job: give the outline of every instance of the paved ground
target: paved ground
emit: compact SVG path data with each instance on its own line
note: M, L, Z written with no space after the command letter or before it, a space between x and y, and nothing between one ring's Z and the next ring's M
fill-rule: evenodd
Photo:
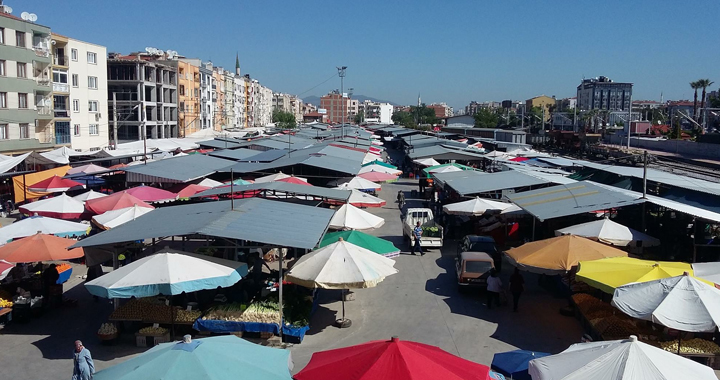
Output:
M340 310L339 293L326 291L321 299L321 304L311 321L312 328L302 343L291 348L295 362L295 371L302 369L308 362L313 352L357 344L376 339L387 339L393 336L434 345L464 358L489 365L494 353L518 348L552 352L557 352L580 339L582 332L577 320L559 315L558 309L564 305L564 300L555 298L536 286L535 277L526 274L528 289L521 299L520 313L512 313L508 306L487 311L479 294L459 295L456 290L452 256L456 246L451 242L441 251L435 250L422 257L404 254L396 259L399 273L388 278L376 288L355 291L356 300L345 304L347 316L353 320L353 326L347 329L338 329L332 325ZM113 347L100 345L95 335L100 324L105 321L111 310L111 305L106 301L94 302L82 285L82 279L73 276L66 286L66 296L79 300L79 307L54 310L26 324L12 324L0 331L0 378L17 379L68 379L72 371L71 352L74 339L81 339L92 352L99 370L127 359L143 350L135 347L132 335ZM387 224L373 234L390 240L407 252L402 242L400 215L394 200L399 188L409 192L415 184L408 181L384 186L380 196L389 201L386 207L369 211L385 218ZM74 275L82 274L82 267L76 267ZM503 273L503 279L506 283L510 273Z

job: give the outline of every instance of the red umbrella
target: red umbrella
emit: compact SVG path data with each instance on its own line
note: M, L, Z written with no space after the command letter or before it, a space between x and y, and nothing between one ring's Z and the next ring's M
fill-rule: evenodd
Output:
M359 174L358 176L366 179L373 182L388 182L397 180L398 176L382 172L376 172L367 172Z
M279 182L283 182L301 185L313 186L307 182L297 178L298 177L291 176L289 177L277 180Z
M72 188L80 187L84 188L85 186L78 182L69 179L65 179L59 176L55 175L51 177L34 184L28 187L28 191L39 192L63 192L67 191Z
M171 187L169 190L172 192L177 193L178 198L188 198L196 194L206 190L210 189L211 187L194 184L179 184L181 185Z
M469 361L453 355L434 346L408 341L401 341L394 336L390 341L373 341L355 346L314 353L309 363L304 369L294 376L295 380L369 380L374 379L411 380L491 380L489 367Z
M510 161L517 162L521 162L529 160L529 158L523 157L516 157L509 160Z
M0 247L0 259L15 263L22 263L44 261L50 261L65 260L84 256L84 252L82 248L66 249L77 242L73 240L45 234L37 233L37 234L14 241Z
M124 191L104 197L89 200L84 204L87 210L95 214L101 214L107 211L130 207L137 205L143 207L154 208L154 207L132 195Z
M136 197L141 200L147 202L157 202L168 201L177 199L177 194L161 189L148 186L137 186L124 191L125 192Z

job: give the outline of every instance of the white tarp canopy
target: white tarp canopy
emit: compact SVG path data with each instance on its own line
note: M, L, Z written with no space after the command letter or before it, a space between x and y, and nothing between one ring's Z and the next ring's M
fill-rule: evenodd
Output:
M536 359L530 361L528 371L533 380L667 380L689 379L698 380L717 380L714 371L709 367L675 354L638 341L634 335L630 339L573 344L566 350L558 354Z
M287 279L296 284L310 288L343 289L365 288L374 287L387 276L398 273L394 267L395 261L364 248L340 239L339 241L304 255L291 269L287 274Z
M33 216L15 222L4 227L0 228L0 245L4 244L12 240L20 238L34 235L39 232L46 234L51 234L60 237L72 238L87 235L91 227L87 224L68 221L54 218L38 216Z
M36 214L41 216L45 216L66 219L74 219L79 218L81 214L85 212L84 203L80 201L68 196L64 192L60 195L29 203L19 207L20 212L31 216Z
M37 152L32 152L31 157L31 162L34 164L44 165L67 164L70 162L70 157L87 156L91 156L95 152L79 152L64 146L54 150L39 153Z
M693 270L694 276L710 281L717 284L720 284L720 262L709 262L707 263L697 263L691 264Z
M92 217L93 222L104 229L110 229L131 221L153 210L153 209L136 205L130 207L114 210L106 211L105 213L98 215Z
M345 204L338 209L330 220L329 227L336 229L346 229L363 230L377 228L381 227L384 223L384 219L349 204Z
M11 170L24 161L31 153L27 153L17 156L12 156L0 155L0 174L5 173Z
M362 190L377 190L381 189L381 185L361 177L357 177L350 178L343 178L329 182L329 186L336 186L337 189L349 190L353 189Z
M95 190L90 190L86 192L73 197L73 199L83 202L93 199L105 197L108 195L103 193L102 193L94 191Z
M359 207L380 207L386 204L386 201L380 198L364 192L355 189L351 189L351 194L347 201L347 202L354 206Z
M414 163L428 167L441 165L439 164L441 163L437 162L434 158L428 157L430 158L422 158L413 160Z
M631 244L645 247L656 246L660 244L659 240L641 232L630 228L604 217L603 219L564 228L556 231L556 236L565 235L574 235L588 238L608 244L619 246L627 246ZM643 242L640 244L636 243Z
M444 173L457 172L462 171L464 170L453 165L447 165L449 166L445 166L431 170L428 172L435 174Z
M136 261L84 284L91 294L109 299L118 298L145 297L157 295L172 295L222 287L229 287L236 283L247 274L247 265L241 262L218 259L212 257L182 252L166 250Z
M501 211L513 206L513 204L495 201L476 197L475 199L446 205L443 208L444 212L454 215L479 216L484 214L489 211Z
M212 188L214 187L221 186L225 185L223 183L209 178L205 178L197 184L200 186L203 186Z
M635 318L652 321L677 330L692 332L701 332L710 331L720 325L720 290L694 277L687 275L683 275L645 282L628 284L616 288L612 300L612 304L624 313Z
M384 166L376 164L372 164L361 168L358 174L361 174L371 172L377 172L386 173L392 175L398 175L402 174L402 171Z
M278 173L265 176L255 179L254 183L263 183L276 181L292 177L291 175L288 175L281 172ZM298 177L294 177L305 182L307 182L307 178Z

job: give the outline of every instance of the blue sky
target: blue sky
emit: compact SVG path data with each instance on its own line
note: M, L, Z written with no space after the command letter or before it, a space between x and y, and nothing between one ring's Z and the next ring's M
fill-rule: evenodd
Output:
M23 10L38 14L39 22L64 35L107 46L109 51L125 53L142 50L147 46L175 50L184 56L200 58L228 68L234 67L235 52L239 51L242 70L276 91L307 95L321 95L340 86L338 77L306 93L336 72L335 66L348 65L345 87L353 87L356 93L401 103L415 103L419 92L426 103L444 101L458 108L472 101L523 99L542 94L564 97L574 96L576 86L583 77L605 75L616 81L635 82L635 99L669 99L693 98L688 82L701 78L714 79L720 85L718 37L720 0L669 1L623 0L586 1L514 0L384 0L347 1L333 0L226 0L222 1L150 0L5 0L18 16Z

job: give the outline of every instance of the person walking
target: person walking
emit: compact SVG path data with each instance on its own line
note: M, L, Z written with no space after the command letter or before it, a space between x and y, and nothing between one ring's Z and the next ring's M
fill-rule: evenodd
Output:
M417 221L416 226L413 230L414 244L411 253L414 255L417 250L419 252L422 257L424 254L421 247L421 239L423 231L422 230L421 223Z
M499 308L500 305L500 293L502 290L502 282L498 275L497 271L493 268L490 272L487 282L486 297L487 295L487 308L490 309L492 308L492 304L494 301Z
M513 298L513 311L516 312L518 311L518 304L521 294L524 290L524 279L520 273L519 269L516 267L513 274L510 278L509 283L510 290L512 294Z
M404 205L405 201L405 199L404 194L402 190L399 190L397 196L397 200L399 209L402 209Z
M75 340L74 362L74 366L72 380L91 380L95 371L94 363L89 350L85 348L80 340Z

